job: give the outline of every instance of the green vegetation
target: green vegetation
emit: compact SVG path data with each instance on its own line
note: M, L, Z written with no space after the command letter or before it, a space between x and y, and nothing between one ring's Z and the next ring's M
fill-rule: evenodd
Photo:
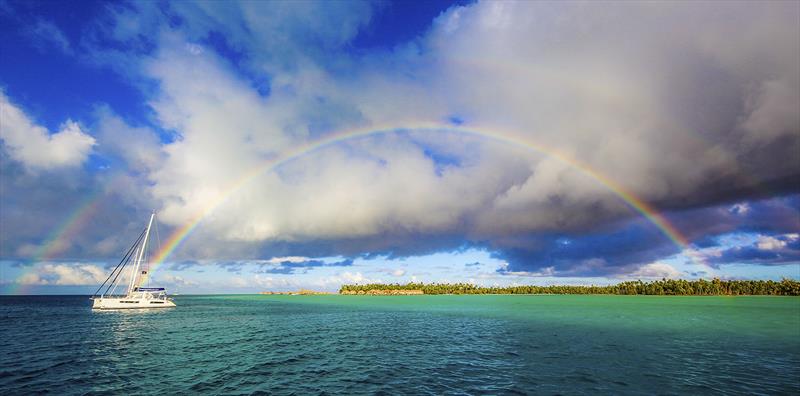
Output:
M663 279L650 282L630 281L608 286L564 286L560 285L542 286L482 287L467 283L447 284L426 284L422 283L394 284L343 285L339 292L343 294L370 294L370 291L409 290L420 290L425 294L607 294L630 295L781 295L796 296L800 295L800 281L785 279L779 282L770 280L766 281L754 280L733 280L727 281L716 279L709 281L703 279L690 281L686 280L671 280Z

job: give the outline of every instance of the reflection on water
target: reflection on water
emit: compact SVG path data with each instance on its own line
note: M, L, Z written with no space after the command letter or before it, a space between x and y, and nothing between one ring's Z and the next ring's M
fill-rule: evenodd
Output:
M153 330L153 324L159 315L166 315L165 309L121 309L119 310L92 310L92 315L96 315L103 320L94 322L104 327L109 327L107 333L116 348L124 348L136 337L146 336L149 331ZM152 334L152 336L157 336L157 334Z
M361 393L440 394L469 393L590 393L616 394L671 393L796 393L800 390L800 299L735 299L720 303L716 298L670 299L537 296L332 297L228 296L220 297L180 297L180 306L175 309L92 311L85 297L0 298L0 394L51 392L71 394L120 392L138 394L269 392L275 394Z

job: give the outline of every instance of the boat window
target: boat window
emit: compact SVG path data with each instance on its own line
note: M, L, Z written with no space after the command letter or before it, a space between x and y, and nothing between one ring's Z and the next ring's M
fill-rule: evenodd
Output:
M152 301L149 303L154 304L164 304L164 302L158 301Z

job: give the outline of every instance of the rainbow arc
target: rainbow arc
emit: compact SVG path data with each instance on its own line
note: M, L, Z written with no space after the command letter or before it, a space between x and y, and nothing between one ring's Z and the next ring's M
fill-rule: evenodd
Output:
M201 222L244 186L258 176L294 160L320 150L346 141L373 136L403 132L428 133L453 133L481 138L523 148L554 158L599 182L623 201L632 209L642 215L682 250L689 250L689 240L655 208L617 182L586 164L555 149L520 138L521 134L490 128L473 127L469 128L435 123L419 123L412 126L387 126L350 130L333 134L323 139L307 143L261 163L246 172L233 182L208 205L170 235L160 251L154 257L150 270L150 275L188 238Z

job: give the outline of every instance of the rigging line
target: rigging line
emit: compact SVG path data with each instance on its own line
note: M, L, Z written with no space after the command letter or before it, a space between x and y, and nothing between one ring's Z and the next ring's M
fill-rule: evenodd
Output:
M97 295L97 294L114 274L123 262L125 262L127 258L138 243L139 241L142 237L144 233L144 229L141 234L139 236L136 241L128 250L128 251L114 269L93 295L93 296Z
M116 281L118 276L122 274L123 270L127 264L131 262L132 258L133 260L136 255L136 252L138 252L138 248L133 254L134 255L129 256L125 263L118 273L117 274L113 281L108 286L104 294L108 295L109 289L111 290L111 295L112 295L116 292L116 288L120 285ZM112 288L113 285L113 290Z
M132 256L132 252L139 244L144 236L146 229L142 231L139 237L130 249L126 258L123 258L124 263L120 269L117 273L113 280L109 285L106 290L107 293L111 286L115 284L122 271L127 264L130 260Z
M119 285L120 284L115 282L108 285L110 286L106 289L106 295L114 295L116 294L116 290ZM131 258L128 258L125 265L126 265L130 262ZM135 257L136 253L136 250L135 250L132 257ZM120 271L120 274L124 269L125 267L123 266ZM120 283L122 282L121 280ZM110 288L110 293L109 291Z
M111 283L109 283L103 295L109 294L109 289L112 295L116 290L118 277L122 274L124 270L128 263L130 263L131 259L136 253L135 247L138 245L138 240L136 245L134 245L134 249L131 254L126 257L124 262L115 276ZM113 290L112 288L113 285Z
M158 246L158 251L159 253L162 249L161 248L160 236L159 234L158 223L156 220L156 235Z
M157 239L158 248L157 252L160 252L161 250L160 233L159 235L158 221L156 221L155 224L156 237ZM150 286L151 273L150 272L150 268L148 265L148 272L147 281L148 286Z

